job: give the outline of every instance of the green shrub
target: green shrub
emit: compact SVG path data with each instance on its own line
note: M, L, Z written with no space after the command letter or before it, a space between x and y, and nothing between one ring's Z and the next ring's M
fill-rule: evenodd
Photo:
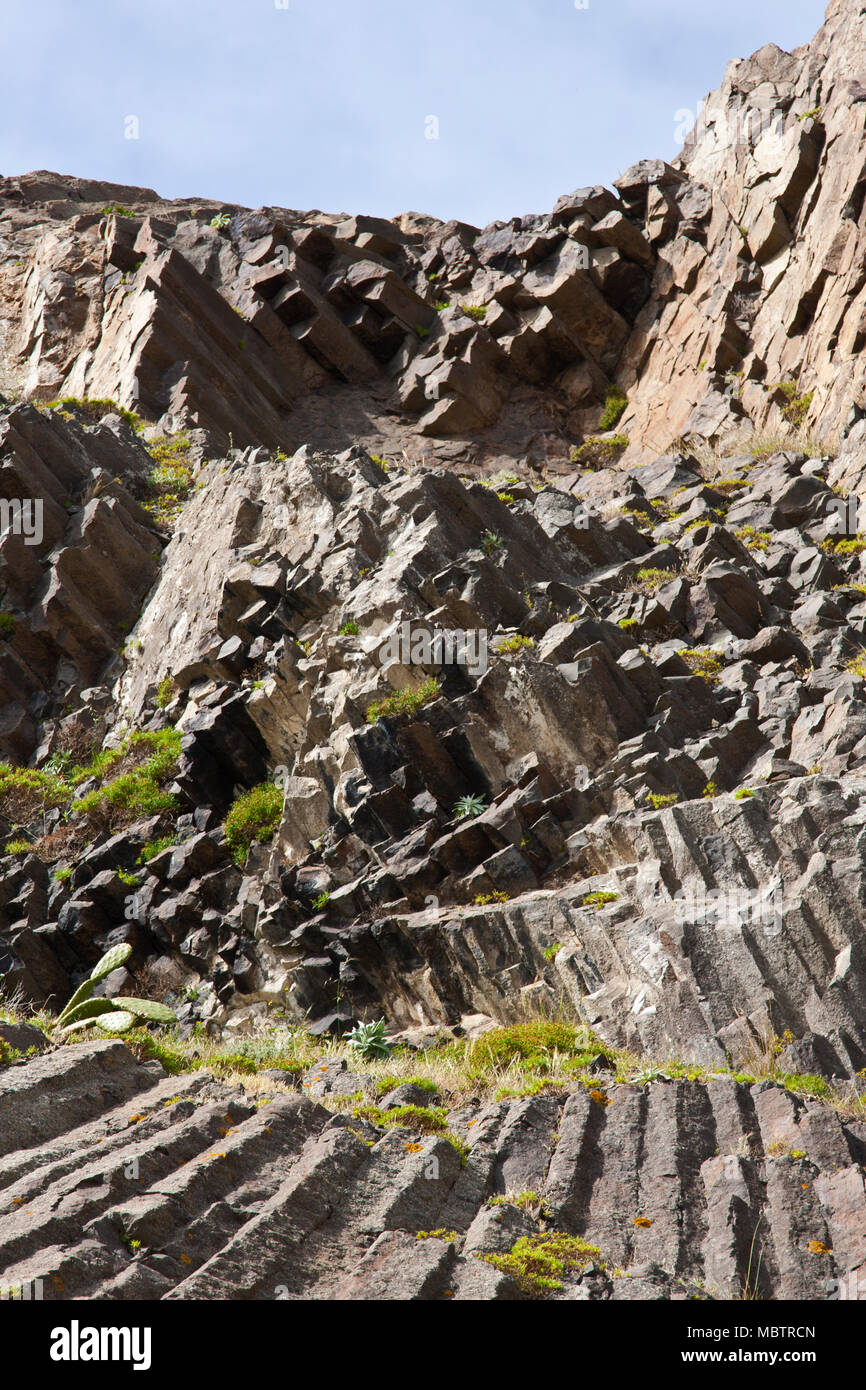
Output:
M679 798L678 794L663 795L650 793L647 798L648 801L656 811L662 809L672 806L678 802Z
M329 891L325 890L315 897L311 903L315 911L321 911L326 908L330 900L331 895Z
M603 1266L600 1249L578 1237L559 1232L545 1232L534 1235L520 1237L508 1254L480 1254L476 1256L511 1277L522 1291L530 1295L542 1296L549 1292L561 1290L563 1286L561 1275L582 1270L591 1262Z
M767 551L772 541L772 533L757 531L753 526L745 526L736 530L734 534L748 549L763 552Z
M515 653L536 647L533 639L525 636L515 635L500 642L496 650L500 653Z
M866 680L866 648L859 651L847 664L846 669L850 674L855 675L858 679Z
M755 794L753 790L747 788L743 788L736 791L734 794L735 799L740 800L753 798Z
M0 808L22 824L52 808L59 808L67 817L105 815L116 825L119 818L133 818L139 814L153 814L174 808L174 798L164 790L164 784L177 774L182 735L172 729L156 732L137 732L127 736L118 748L101 750L85 765L71 765L53 758L41 769L17 768L0 763ZM92 779L100 784L84 796L76 799L76 788ZM108 775L123 763L127 769L111 780Z
M225 825L226 839L234 861L239 867L243 867L246 863L252 843L257 840L265 844L271 840L281 821L283 806L283 792L274 782L264 782L238 797L234 802L227 815Z
M438 1093L438 1086L432 1079L420 1076L405 1077L394 1075L385 1075L377 1078L376 1083L377 1094L382 1097L403 1084L410 1083L421 1089L434 1094Z
M422 707L438 698L440 693L438 679L430 676L418 688L399 691L388 697L372 703L367 709L366 716L367 723L374 723L381 718L415 714Z
M394 1107L382 1113L378 1123L383 1123L391 1127L405 1127L421 1133L439 1133L448 1129L448 1113L446 1109L436 1106L423 1107L409 1104Z
M690 670L701 677L707 684L714 686L718 684L724 668L721 658L709 648L697 648L681 650L678 654Z
M353 620L348 620L339 628L338 635L343 636L357 636L360 630L358 624Z
M16 625L14 617L9 613L4 611L0 611L0 639L8 637L14 632Z
M828 539L822 542L820 547L824 553L843 559L863 552L866 548L866 538L859 535L852 538L834 540Z
M590 1053L594 1056L605 1050L593 1033L586 1027L576 1028L563 1023L540 1019L504 1028L492 1029L464 1047L469 1077L487 1076L491 1068L503 1069L515 1065L523 1072L549 1073L558 1058L578 1058Z
M797 428L801 426L811 406L814 396L813 392L800 394L798 382L791 380L777 383L767 389L780 392L785 399L785 403L782 407L782 414L789 424Z
M487 305L469 305L462 302L461 308L465 314L479 322L486 318L487 309Z
M152 750L143 762L76 801L73 809L82 815L97 810L118 811L130 816L149 815L174 809L176 804L173 796L164 790L164 784L176 775L180 755L181 735L174 729L155 732L150 731L134 733L123 745L123 757L139 748Z
M592 892L585 896L583 900L582 906L600 908L607 904L618 900L619 894L615 891L609 891L602 890Z
M600 428L602 432L610 431L617 425L628 403L626 395L617 387L612 387L606 394L604 409L600 421Z
M628 447L630 438L625 435L615 435L606 439L599 436L589 436L580 447L573 447L570 453L570 461L591 471L611 467Z
M165 710L175 697L177 688L173 677L166 675L159 684L157 691L155 702L157 707L161 710Z
M148 478L151 500L142 504L160 523L169 526L175 522L193 488L193 469L188 457L191 446L188 432L182 431L172 436L164 435L151 439L147 446L155 465Z
M143 865L148 863L165 849L178 843L179 837L175 832L145 843L138 857L138 863Z
M633 585L642 589L649 594L653 594L664 585L679 577L676 571L656 568L643 568L636 572Z
M43 409L65 411L77 411L86 415L97 421L109 414L118 414L136 431L140 430L143 424L141 417L134 412L122 407L113 398L79 398L68 396L46 403ZM123 215L135 216L130 213Z

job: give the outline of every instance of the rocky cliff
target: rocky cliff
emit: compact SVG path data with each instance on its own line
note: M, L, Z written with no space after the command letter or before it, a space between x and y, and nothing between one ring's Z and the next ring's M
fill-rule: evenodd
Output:
M607 188L579 188L546 213L479 228L410 213L396 220L205 203L43 172L0 180L0 914L0 968L9 1021L0 1026L0 1095L13 1116L0 1138L0 1284L49 1277L54 1297L576 1298L825 1297L862 1274L866 1113L866 585L856 492L864 470L863 346L866 159L865 11L835 0L815 41L789 55L771 46L729 68L674 164L648 159ZM176 1008L183 1047L236 1049L209 1079L144 1038L45 1048L21 1018L36 1010L46 1029L107 948L125 942L133 953L104 983L109 996L150 995ZM359 1022L387 1021L396 1074L369 1072L341 1039ZM543 1286L544 1241L563 1239L568 1278ZM266 1102L248 1079L269 1036L272 1082ZM484 1047L506 1071L478 1072Z

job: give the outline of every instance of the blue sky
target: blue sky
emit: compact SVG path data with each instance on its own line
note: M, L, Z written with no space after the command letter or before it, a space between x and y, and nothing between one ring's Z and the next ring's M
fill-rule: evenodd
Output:
M0 68L4 82L0 122L0 175L38 168L153 187L161 194L391 216L410 209L477 223L550 208L559 194L585 184L609 183L636 159L676 154L676 111L690 109L720 82L725 64L771 41L789 49L810 39L823 20L824 0L591 0L585 10L570 0L76 0L0 0ZM138 139L125 138L129 116L138 120Z

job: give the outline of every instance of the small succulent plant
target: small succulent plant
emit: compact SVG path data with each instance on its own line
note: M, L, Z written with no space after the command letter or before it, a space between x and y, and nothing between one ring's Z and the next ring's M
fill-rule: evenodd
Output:
M461 797L455 804L453 814L456 819L474 818L482 813L487 807L486 801L482 796L475 794L471 794Z
M360 1023L346 1037L346 1041L359 1057L367 1060L387 1058L390 1054L392 1046L386 1035L386 1023L383 1018L374 1023Z

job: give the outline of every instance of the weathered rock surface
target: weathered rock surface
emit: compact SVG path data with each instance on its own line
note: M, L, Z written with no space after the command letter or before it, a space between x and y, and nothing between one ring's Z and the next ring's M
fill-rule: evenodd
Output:
M829 1109L768 1084L750 1087L731 1080L604 1087L599 1091L468 1106L448 1117L451 1131L468 1148L465 1160L444 1136L381 1129L281 1087L265 1102L205 1076L167 1077L157 1063L138 1064L120 1042L105 1042L56 1051L0 1074L0 1285L9 1288L42 1279L44 1299L423 1300L520 1300L534 1295L479 1256L508 1252L518 1238L548 1229L581 1237L602 1251L584 1270L565 1274L553 1300L727 1298L743 1290L762 1298L825 1299L864 1269L864 1126L843 1122ZM507 1200L535 1192L544 1218Z
M39 537L0 527L0 967L4 994L57 1011L109 947L127 942L131 957L99 987L114 998L138 989L176 1007L181 1028L227 1037L264 1028L275 1005L317 1038L380 1019L415 1047L441 1028L467 1035L563 1008L657 1068L672 1056L713 1070L783 1049L785 1071L847 1085L854 1105L866 1066L866 551L853 496L863 477L863 94L852 67L864 43L862 7L838 0L813 44L732 64L679 160L642 160L615 184L563 195L551 213L476 228L408 213L398 221L207 204L43 172L0 181L0 504L39 504ZM325 1108L373 1084L330 1060L293 1096L277 1085L268 1106L200 1074L173 1081L114 1043L50 1051L28 1024L0 1024L0 1285L43 1277L59 1297L518 1298L526 1291L476 1255L538 1231L532 1212L487 1198L532 1189L544 1196L555 1228L598 1244L605 1265L567 1281L562 1298L731 1296L741 1290L760 1228L762 1295L814 1299L863 1267L863 1123L769 1083L654 1081L466 1108L447 1123L471 1148L466 1166L448 1139L381 1130ZM275 783L277 819L244 854L226 835L226 814L241 793ZM162 740L160 782L131 797L140 750ZM622 418L582 455L613 385L627 392ZM424 1103L408 1083L388 1103ZM753 450L755 429L789 431Z

